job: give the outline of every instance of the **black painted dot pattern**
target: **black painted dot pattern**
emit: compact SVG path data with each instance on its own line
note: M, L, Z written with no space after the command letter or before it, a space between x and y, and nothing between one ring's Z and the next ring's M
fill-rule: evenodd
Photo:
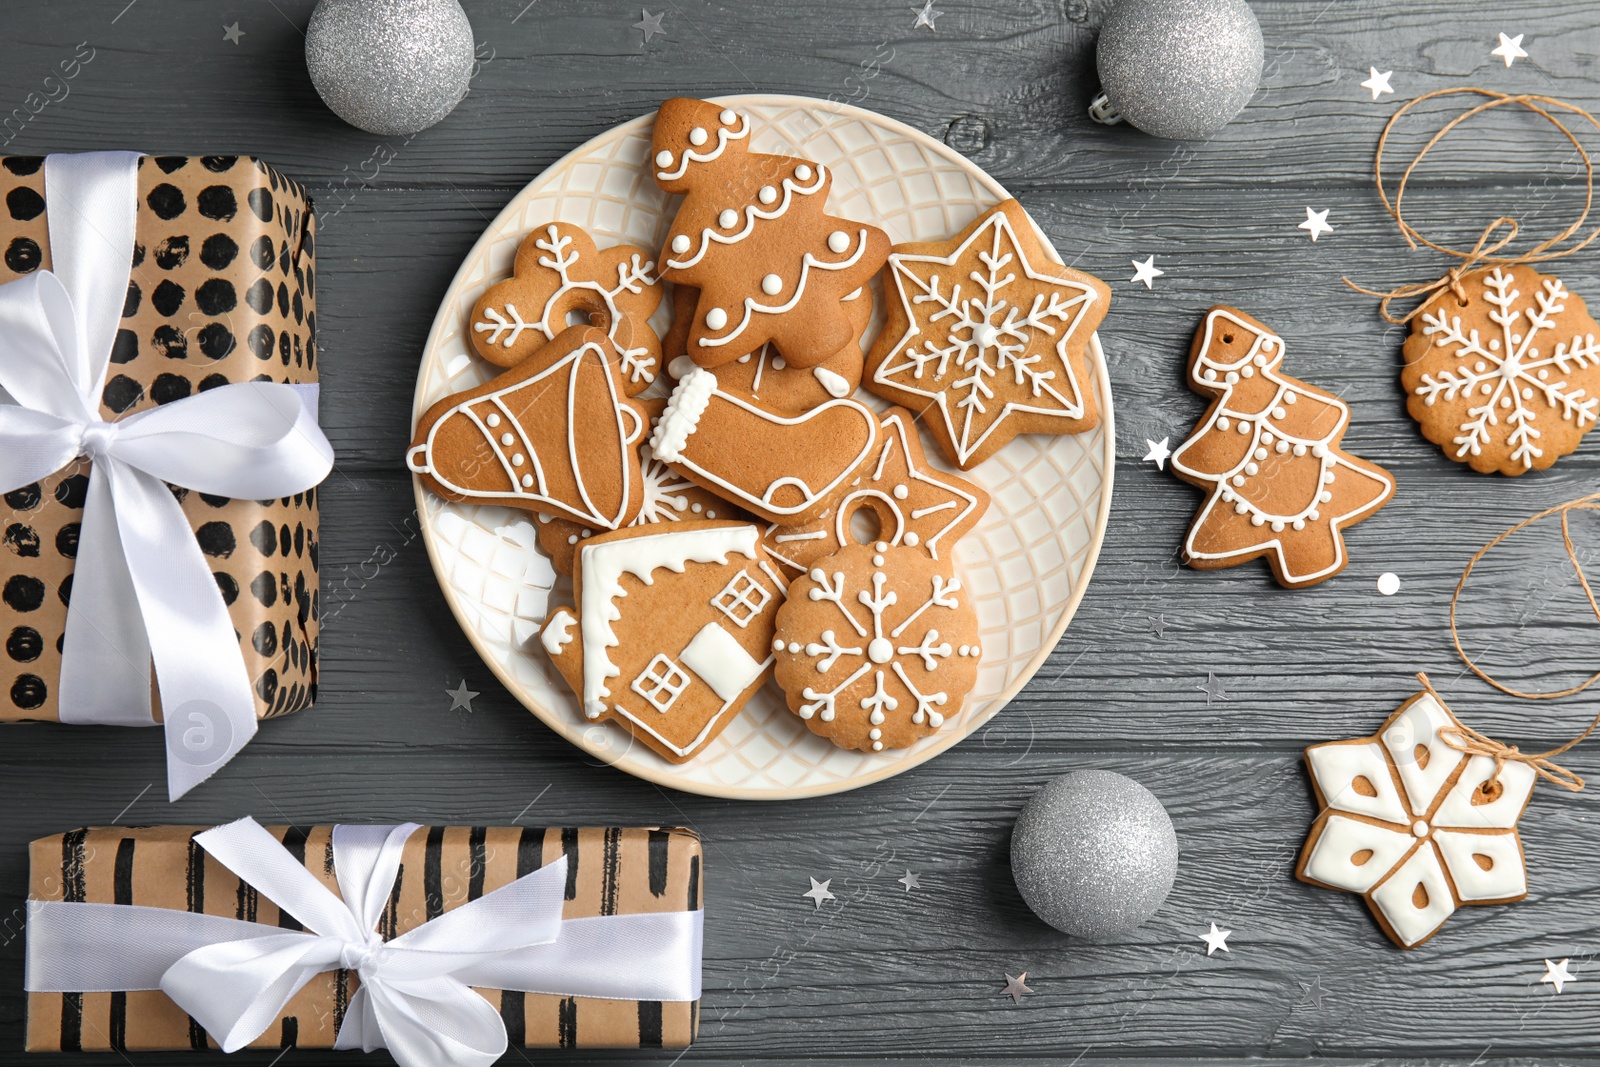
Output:
M314 227L304 189L252 158L167 156L142 159L139 174L140 215L131 275L102 398L103 417L111 419L239 381L314 382L316 378ZM314 701L317 681L318 593L317 494L313 491L288 500L253 502L175 491L230 612L263 717L299 711ZM0 721L58 718L55 689L90 466L80 460L65 471L3 495L0 540ZM41 158L0 156L0 283L51 266Z

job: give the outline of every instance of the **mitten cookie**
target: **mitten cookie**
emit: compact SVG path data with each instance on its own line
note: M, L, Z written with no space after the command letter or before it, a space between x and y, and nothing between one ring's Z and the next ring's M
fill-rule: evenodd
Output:
M860 340L870 321L873 301L870 288L865 286L843 300L854 331L853 339L835 355L811 368L791 366L772 343L713 369L720 387L730 394L745 396L774 410L793 413L802 412L832 399L851 396L860 384L866 359ZM699 291L687 286L676 286L673 296L674 321L663 341L663 356L668 376L677 381L696 366L687 354L686 342Z
M787 585L759 545L759 529L747 524L687 520L667 528L644 526L600 535L584 542L578 551L574 580L576 613L564 608L551 613L542 632L542 644L579 699L589 720L615 720L669 761L683 763L709 744L762 684L772 664L773 624Z
M729 108L703 101L679 98L663 102L657 116L652 144L655 178L665 192L686 194L659 257L661 278L700 290L686 343L690 356L701 367L717 367L773 342L789 364L812 367L840 352L852 339L851 316L841 302L881 268L890 246L888 236L878 227L825 214L831 175L824 166L801 159L749 152L750 120Z
M885 288L887 320L868 356L865 388L919 414L954 465L966 471L987 459L1020 433L1068 434L1089 430L1099 422L1087 358L1090 337L1107 312L1111 292L1101 280L1058 264L1018 202L1009 199L986 212L950 241L896 245L888 259Z
M419 421L406 463L435 492L453 501L503 505L563 516L596 528L611 529L627 525L637 514L644 498L638 448L648 424L646 409L623 392L616 349L602 329L582 326L567 329L516 368L476 388L449 396L429 408Z
M574 224L556 221L533 231L523 240L517 252L513 277L491 286L474 305L468 336L477 355L501 367L514 367L571 324L595 326L605 331L616 346L626 392L635 396L654 380L660 364L660 341L647 322L660 303L661 290L649 252L630 245L617 245L600 252L587 232Z
M643 500L638 513L628 525L634 526L702 519L748 521L750 516L741 509L688 479L652 456L647 439L642 439L639 446L642 477ZM537 542L549 557L555 570L562 574L572 575L576 553L580 544L600 531L580 523L548 513L540 513L535 516ZM665 408L665 399L645 399L640 401L653 425Z
M777 658L776 678L791 708L811 730L841 747L870 752L906 747L933 733L958 712L967 693L976 685L980 650L978 617L949 561L935 560L919 549L877 545L853 545L819 561L789 586L789 598L779 611L773 647Z
M840 498L875 451L878 438L877 418L867 407L851 399L833 399L800 415L785 415L721 390L713 373L697 367L679 382L649 441L655 457L677 468L699 484L772 523L803 524L820 516Z
M1460 281L1467 295L1465 303L1448 287L1421 309L1403 349L1406 362L1401 379L1408 394L1407 408L1427 439L1441 447L1449 458L1470 465L1474 470L1512 475L1548 467L1575 448L1600 415L1600 325L1588 314L1583 299L1567 290L1561 281L1520 265L1468 273Z
M956 542L974 527L989 504L989 494L970 481L934 468L928 463L912 417L905 410L893 407L880 416L880 446L861 478L828 514L804 526L770 526L762 541L773 556L794 570L807 571L813 562L852 544L851 521L862 508L874 512L878 525L878 537L892 546L902 544L923 550L935 559L949 558Z
M1279 583L1289 588L1313 585L1333 576L1347 565L1342 529L1373 514L1393 495L1395 484L1389 472L1340 448L1349 420L1349 409L1338 398L1282 372L1284 342L1259 321L1234 309L1218 306L1209 311L1191 346L1190 387L1215 399L1193 433L1170 458L1175 475L1208 491L1184 544L1184 561L1197 569L1227 568L1265 555Z

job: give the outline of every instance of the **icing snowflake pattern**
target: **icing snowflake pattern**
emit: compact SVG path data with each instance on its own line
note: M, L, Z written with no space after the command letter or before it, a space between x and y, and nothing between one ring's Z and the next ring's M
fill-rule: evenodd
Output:
M965 660L973 666L982 649L975 638L971 609L963 604L961 580L912 549L895 549L882 541L871 548L857 545L822 560L789 592L793 602L803 589L809 603L833 605L830 611L806 615L803 642L800 626L781 620L774 648L803 681L798 687L785 683L795 713L820 733L858 735L834 738L836 743L875 752L909 742L894 743L897 736L909 731L913 739L938 730L959 707L975 671L950 671L947 666ZM910 552L929 564L911 575L886 562L886 554ZM853 581L848 572L861 573L854 564L858 555L872 556L865 582Z
M1312 746L1306 750L1307 766L1322 807L1303 850L1297 875L1310 884L1362 894L1385 932L1402 948L1413 948L1433 935L1459 906L1511 902L1527 895L1526 869L1516 825L1529 799L1537 775L1527 764L1508 760L1497 773L1492 757L1465 754L1444 743L1440 731L1460 730L1458 721L1431 693L1423 692L1406 702L1374 736Z
M1524 470L1547 466L1541 426L1559 420L1582 432L1600 419L1600 379L1584 372L1600 368L1600 341L1590 329L1564 330L1559 319L1572 297L1560 279L1527 273L1539 283L1525 303L1516 276L1498 268L1480 276L1493 330L1487 337L1452 311L1451 301L1441 301L1435 310L1423 313L1421 332L1445 358L1428 360L1411 392L1429 408L1442 401L1463 401L1468 406L1447 447L1459 461L1482 456L1486 446L1499 442L1509 449L1509 463Z

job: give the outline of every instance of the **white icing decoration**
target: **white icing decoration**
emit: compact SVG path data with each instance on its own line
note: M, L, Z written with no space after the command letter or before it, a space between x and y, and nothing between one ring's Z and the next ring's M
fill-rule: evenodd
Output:
M625 317L617 307L616 298L623 292L640 293L643 285L656 285L655 263L634 254L627 263L617 264L617 283L610 288L595 280L573 280L569 271L581 260L579 254L569 248L574 238L562 233L556 224L546 226L545 237L535 239L535 247L545 253L537 260L540 266L556 271L561 282L547 299L535 321L525 320L514 304L508 303L499 309L492 306L484 309L484 320L473 324L474 333L487 334L486 343L509 348L516 344L525 330L535 329L548 341L567 327L566 321L550 323L554 309L571 291L582 290L597 294L605 305L608 319L608 335L621 353L623 370L631 382L654 381L654 360L646 346L628 348L618 334Z
M1321 436L1312 439L1286 429L1271 413L1280 403L1293 403L1294 389L1279 371L1284 350L1283 339L1243 320L1227 309L1215 309L1206 316L1199 357L1193 363L1191 378L1215 390L1215 373L1246 365L1259 353L1269 357L1261 376L1277 385L1276 395L1258 411L1242 411L1229 406L1235 390L1228 384L1212 408L1211 420L1173 453L1170 461L1175 469L1207 485L1242 485L1243 471L1266 434L1291 443L1294 457L1314 456L1320 463L1319 480L1333 473L1377 484L1377 491L1348 512L1329 518L1332 547L1328 564L1313 570L1299 571L1284 550L1283 539L1274 537L1227 551L1208 550L1202 537L1217 505L1230 502L1237 513L1263 520L1255 525L1281 523L1298 531L1322 518L1317 506L1330 500L1332 495L1312 494L1298 513L1269 513L1237 492L1226 499L1215 490L1208 496L1186 535L1185 550L1192 560L1224 560L1258 553L1269 546L1285 579L1296 584L1309 584L1337 572L1345 565L1344 544L1337 531L1375 511L1394 494L1394 482L1387 474L1377 475L1356 466L1328 446L1349 424L1349 407L1332 396L1320 399L1337 417L1311 419ZM1238 420L1239 432L1253 437L1234 468L1222 472L1202 471L1187 462L1188 449L1213 429L1227 429L1229 415ZM1224 332L1254 338L1247 351L1230 360L1230 347L1213 342Z
M724 309L714 307L707 312L705 318L706 324L709 329L716 330L722 329L726 326L728 318L727 313Z
M674 269L687 269L697 264L713 242L730 245L740 242L752 232L758 219L769 220L778 218L785 214L796 196L807 196L823 190L826 184L826 175L824 170L811 185L800 185L787 178L782 180L783 196L781 202L770 210L764 210L752 204L745 208L745 225L740 231L730 234L720 234L709 228L702 228L699 247L695 254L685 259L668 259L667 266ZM732 227L730 223L723 226L724 230Z
M775 296L782 292L783 284L781 277L774 273L770 273L763 277L761 284L762 291L767 295Z
M667 167L671 165L674 157L671 151L664 149L655 154L655 163L660 167Z
M850 246L849 234L841 230L835 230L828 236L827 243L829 250L837 254L843 254Z
M1305 873L1314 880L1346 891L1365 893L1393 868L1415 844L1413 837L1370 823L1335 815L1326 821L1305 867ZM1357 853L1369 850L1374 854L1364 863L1357 866L1352 859Z
M731 125L738 120L738 115L731 109L724 109L719 116L720 121L725 125Z
M1328 806L1335 809L1380 819L1393 823L1410 823L1409 814L1404 806L1380 747L1369 743L1334 743L1318 745L1307 749L1307 762ZM1365 778L1376 792L1375 796L1365 796L1352 785L1357 777Z
M1476 330L1463 330L1459 315L1447 317L1448 301L1437 313L1424 313L1422 333L1460 362L1454 367L1422 375L1413 393L1430 407L1440 400L1452 402L1476 392L1485 399L1469 406L1453 440L1455 459L1479 455L1501 425L1509 428L1503 443L1511 447L1510 461L1530 470L1545 451L1536 444L1542 435L1536 425L1542 412L1523 401L1539 396L1547 413L1582 430L1600 418L1600 398L1564 380L1549 382L1551 368L1564 375L1600 366L1600 339L1590 332L1561 341L1548 332L1542 340L1554 343L1552 351L1542 358L1536 344L1542 331L1555 331L1555 317L1565 310L1570 295L1560 279L1544 278L1529 307L1518 306L1519 291L1512 287L1515 277L1497 267L1481 277L1485 301L1495 308L1488 316L1501 330L1501 338L1485 347ZM1526 333L1512 332L1526 315Z
M769 184L761 187L757 194L758 198L761 203L770 205L776 201L778 197L777 189Z
M1084 416L1083 392L1067 357L1068 343L1098 294L1089 285L1044 272L1029 262L1006 213L997 210L948 256L890 254L888 263L908 326L874 372L873 381L926 398L944 421L958 464L965 464L1012 411L1078 420ZM986 269L972 273L976 296L962 298L963 277L946 286L937 272L923 278L915 270L952 266L983 242ZM1015 280L1018 267L1027 278L1049 283L1058 290L1024 310L1006 298L1005 289ZM981 428L974 425L974 415L987 413L998 373L1005 378L1028 383L1026 399L1007 398L1000 413ZM924 338L915 308L931 301L941 310L926 321L937 322L943 337ZM948 390L943 380L952 363L965 375ZM980 343L976 334L982 326L993 330L993 347ZM1054 349L1038 347L1053 337ZM1046 371L1045 351L1054 352Z
M630 689L641 696L659 713L667 713L680 695L687 689L691 681L690 677L666 655L657 653L638 676L630 683ZM598 717L596 712L591 718Z
M720 391L713 373L697 367L679 381L651 437L651 451L660 461L680 465L722 488L719 494L771 517L803 514L816 506L816 502L828 497L878 445L878 421L869 409L851 399L830 400L797 416L787 416L764 409L740 397ZM776 427L801 426L837 408L845 408L862 420L869 429L867 442L851 462L820 487L811 487L798 477L781 477L762 489L759 496L729 481L723 474L704 465L684 452L701 418L713 399L735 406ZM787 507L772 503L779 489L792 485L800 490L801 502Z
M853 391L848 380L835 372L823 367L815 367L812 372L818 382L829 395L835 398L845 398Z
M578 621L571 613L564 609L560 609L550 616L541 632L541 641L547 653L552 657L559 657L572 638L572 626Z
M707 623L681 652L680 660L715 691L720 698L726 701L734 699L759 678L765 669L765 664L754 659L728 631L716 623Z
M552 506L564 516L612 530L619 526L627 508L633 475L629 446L638 438L643 420L618 392L614 375L609 372L602 374L615 415L618 443L623 457L618 512L610 515L601 514L590 495L574 432L576 428L574 378L580 362L588 355L604 364L607 356L598 343L587 342L537 374L501 389L454 405L432 424L424 442L407 452L408 467L416 473L428 473L450 492L472 500L501 501L511 499ZM553 388L565 394L567 431L565 463L569 464L583 508L550 496L542 463L514 412L526 412L531 402L526 399L506 399L528 389L535 398ZM509 492L478 490L456 484L435 469L432 460L437 435L441 427L458 414L470 420L490 446L512 488ZM507 433L498 439L520 445L532 463L535 486L530 486L517 472L478 410L486 408L503 416L518 436Z
M1454 883L1458 896L1463 903L1501 901L1523 897L1527 893L1526 870L1517 834L1471 834L1440 830L1435 836L1435 842ZM1485 855L1492 863L1487 871L1474 859L1474 855Z
M697 147L704 145L709 138L707 131L703 128L698 126L691 129L687 138L691 144Z
M1408 799L1411 812L1420 817L1425 816L1441 787L1461 762L1461 753L1445 745L1438 737L1439 728L1450 725L1450 719L1431 694L1423 693L1395 717L1379 736L1382 744L1393 758ZM1425 768L1414 752L1420 743L1428 753Z
M867 230L861 229L859 246L851 256L834 264L819 260L809 251L802 256L801 270L791 299L780 305L763 305L752 297L745 297L743 301L743 315L738 325L727 335L717 338L702 337L698 339L699 345L709 347L725 345L742 334L754 314L779 315L792 310L802 298L812 268L832 271L841 270L854 266L864 254L867 248Z
M1455 911L1455 903L1436 852L1432 847L1424 846L1416 849L1407 860L1370 894L1370 900L1403 944L1410 946L1417 944L1437 929ZM1417 884L1422 885L1428 897L1427 907L1418 909L1412 900Z
M681 254L688 251L691 245L689 237L685 234L678 234L672 239L671 248L674 253Z
M812 174L812 168L806 164L802 163L795 168L795 177L801 181L810 181Z
M656 179L662 182L671 182L682 178L691 163L708 162L719 158L730 141L745 138L749 132L749 121L740 116L740 126L736 129L718 129L717 134L717 145L708 152L697 152L691 149L684 152L682 159L675 170L657 170ZM665 168L671 166L671 153L663 151L656 156L657 167ZM663 163L661 156L666 154L667 158Z
M718 224L724 229L731 229L739 222L739 216L737 212L731 209L724 209L719 213L718 220Z

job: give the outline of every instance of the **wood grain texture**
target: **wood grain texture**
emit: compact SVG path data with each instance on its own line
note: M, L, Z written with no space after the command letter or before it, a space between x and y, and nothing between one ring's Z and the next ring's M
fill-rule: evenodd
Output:
M1406 249L1369 187L1372 143L1399 99L1446 85L1476 83L1599 105L1600 18L1587 0L1535 0L1500 9L1456 0L1255 0L1268 46L1263 88L1242 117L1205 145L1177 145L1084 119L1102 0L939 3L938 31L914 30L909 0L791 0L783 5L664 0L666 34L641 47L637 6L610 0L466 0L483 60L470 97L445 124L405 141L346 128L321 106L304 73L301 36L312 0L59 0L0 13L0 143L8 153L110 148L257 153L310 185L321 210L322 417L341 459L324 491L322 699L313 711L271 724L221 776L176 805L161 800L161 741L154 731L14 726L0 740L0 1063L20 1061L26 841L84 823L373 820L510 824L687 823L705 835L709 917L702 1038L686 1060L778 1066L824 1062L1158 1064L1600 1064L1597 798L1540 787L1521 825L1532 887L1526 902L1461 911L1420 951L1395 951L1354 898L1296 883L1291 870L1314 811L1299 756L1306 743L1369 734L1428 672L1478 728L1535 749L1576 732L1596 707L1593 698L1533 706L1512 701L1461 675L1445 623L1449 594L1470 551L1527 513L1595 488L1600 446L1592 440L1549 472L1511 480L1473 475L1420 438L1397 389L1401 335L1340 278L1382 288L1439 272L1439 258ZM737 803L668 792L587 761L494 684L446 609L418 537L409 478L401 468L417 359L439 300L470 245L520 186L572 148L670 94L788 91L861 103L948 141L1017 192L1068 261L1112 283L1113 307L1102 333L1115 389L1120 459L1109 535L1080 613L1038 678L984 730L935 762L865 791L788 806ZM1184 438L1205 404L1183 384L1183 357L1203 309L1221 301L1263 318L1287 339L1289 370L1352 404L1347 447L1396 473L1397 499L1348 535L1353 564L1338 579L1299 593L1277 589L1262 564L1202 574L1178 566L1177 548L1201 494L1141 460L1149 440ZM1086 766L1119 770L1150 786L1172 814L1183 851L1177 887L1154 920L1117 945L1087 945L1050 931L1028 913L1008 877L1008 830L1027 796L1054 775ZM1596 632L1550 530L1506 546L1462 611L1468 645L1512 680L1573 679L1595 666ZM1462 241L1509 207L1529 226L1563 225L1579 172L1537 124L1507 115L1448 148L1413 193L1418 217ZM1600 266L1585 254L1559 270L1573 291L1600 299ZM1545 957L1571 957L1577 981L1558 997L1539 981ZM1499 32L1524 33L1529 58L1507 71L1489 52ZM1127 284L1132 259L1154 254L1165 274L1153 292ZM1360 85L1370 65L1393 70L1397 95L1375 104ZM1329 209L1333 231L1313 245L1297 226L1308 206ZM1198 935L1213 920L1234 930L1229 953L1206 957ZM1026 970L1035 992L1018 1005L1000 996L1004 974ZM831 878L836 900L817 910L803 896L808 876ZM464 679L481 692L470 712L452 711L445 691ZM284 1065L350 1065L352 1055L293 1051ZM1600 744L1569 758L1578 773L1600 777ZM1600 554L1600 522L1577 525L1586 560ZM94 57L63 83L58 67L88 41ZM636 1055L560 1057L565 1064L637 1061ZM1211 672L1227 689L1215 702L1197 687ZM1375 591L1385 570L1403 579L1393 598ZM59 1055L50 1063L104 1065L115 1058ZM247 32L239 47L220 40L223 21ZM923 887L910 895L894 880L917 870Z

